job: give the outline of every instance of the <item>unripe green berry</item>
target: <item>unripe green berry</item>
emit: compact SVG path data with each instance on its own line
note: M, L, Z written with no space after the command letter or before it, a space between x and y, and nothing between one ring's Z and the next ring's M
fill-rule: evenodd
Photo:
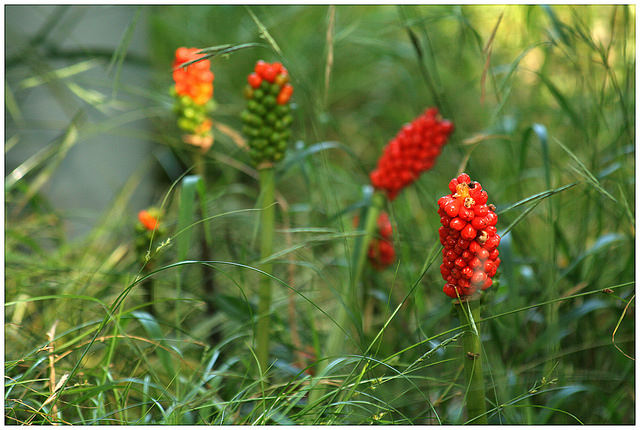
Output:
M185 131L191 132L195 130L195 124L190 120L186 118L179 118L177 122L179 128Z
M275 111L276 115L280 117L282 117L289 113L290 113L290 107L288 103L281 105L280 104L276 106Z
M271 125L275 124L275 123L278 119L277 115L273 112L269 112L268 114L267 112L266 119L267 123L271 124Z
M263 102L264 106L270 108L275 106L276 104L276 98L272 95L268 95L264 97Z
M273 130L269 127L263 126L260 130L260 135L266 138L270 137L273 132Z
M252 146L258 149L262 149L266 147L267 147L268 143L267 139L259 138L257 139L253 139L252 142L253 142Z
M274 147L270 146L269 146L264 149L263 154L264 154L266 158L272 159L276 152L276 150Z
M285 115L281 120L284 126L287 127L293 122L293 120L292 116L288 114L289 115Z
M256 114L260 115L262 117L266 114L267 110L265 106L263 104L259 103L258 104L256 108Z
M258 113L258 108L261 106L257 101L253 100L249 100L247 104L247 108L252 112Z
M254 99L259 100L263 98L265 93L264 92L264 91L258 88L259 89L254 90L254 95L253 93Z

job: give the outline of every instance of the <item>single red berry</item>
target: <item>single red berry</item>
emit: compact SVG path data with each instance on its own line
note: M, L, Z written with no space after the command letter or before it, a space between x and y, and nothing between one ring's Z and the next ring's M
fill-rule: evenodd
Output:
M256 73L251 73L248 77L248 82L251 87L255 89L256 89L261 86L262 81L262 77L261 77Z
M449 182L449 188L452 193L454 193L456 192L456 188L458 184L456 177Z
M466 225L466 222L461 219L457 217L452 219L449 225L452 228L458 231L462 230Z
M262 77L264 77L264 72L268 65L265 61L261 60L258 60L256 64L254 69L255 73L256 73Z
M268 65L263 69L262 76L265 80L271 83L273 83L278 73L273 65L266 64Z
M472 221L474 218L474 211L470 209L463 206L463 207L460 208L459 217L466 221Z
M485 219L487 219L488 225L493 226L494 226L497 224L497 220L498 220L497 216L494 212L490 212L486 215Z
M444 285L443 292L448 296L452 298L456 298L457 296L455 289L453 285L449 283L448 283Z
M461 173L457 178L458 183L464 183L469 184L471 180L470 179L469 175L465 173Z
M471 224L467 224L461 232L461 237L467 240L472 240L476 235L477 231L475 230Z
M452 217L456 217L458 214L462 206L462 203L457 199L453 199L451 202L446 205L444 209L448 216Z
M486 219L481 217L475 217L472 221L472 226L477 230L481 230L488 226Z

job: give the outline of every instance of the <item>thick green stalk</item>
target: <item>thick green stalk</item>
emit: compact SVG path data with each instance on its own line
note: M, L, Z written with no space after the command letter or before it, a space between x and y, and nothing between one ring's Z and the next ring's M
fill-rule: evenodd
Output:
M354 270L351 276L351 282L344 285L349 287L344 289L340 292L341 297L344 301L344 305L338 303L338 312L336 318L336 326L332 327L330 332L326 351L330 360L339 355L340 351L344 349L346 339L344 331L349 331L347 308L356 310L360 301L361 296L359 285L366 259L369 243L374 236L376 231L378 217L384 203L384 195L376 191L372 198L372 202L366 213L364 224L364 229L365 233L360 240L356 241L356 246L354 250L355 261ZM310 399L312 402L320 398L325 393L323 388L312 391ZM322 373L329 363L329 360L323 360L318 363L318 374Z
M261 241L260 245L261 251L261 260L269 257L273 252L274 219L275 215L274 198L274 170L272 166L260 169L261 209L261 216L260 227ZM259 297L257 331L257 355L260 368L262 373L265 373L268 365L269 349L269 337L270 311L272 291L272 285L271 278L261 274L259 289ZM267 273L272 273L272 263L268 262L261 265L259 269Z
M475 322L480 319L480 299L470 299L456 304L461 324L469 324L463 336L463 355L466 385L467 389L466 398L466 402L468 418L472 424L487 424L485 392L482 364L482 348L478 330Z

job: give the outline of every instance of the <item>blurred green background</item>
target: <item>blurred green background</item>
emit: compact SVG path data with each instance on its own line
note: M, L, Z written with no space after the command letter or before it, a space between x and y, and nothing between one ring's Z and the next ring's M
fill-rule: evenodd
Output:
M128 289L141 266L133 245L137 210L163 203L171 241L155 255L157 267L200 257L197 228L189 243L179 235L180 178L192 165L193 150L182 145L171 109L171 65L176 48L256 42L260 45L213 58L216 142L207 156L207 214L220 217L204 223L216 243L214 259L250 266L257 262L255 202L259 193L247 155L232 137L241 128L242 90L256 60L281 61L289 71L294 89L294 131L288 155L278 170L279 209L274 273L305 297L279 288L274 299L273 358L277 358L269 388L270 423L401 424L462 423L464 388L458 361L460 347L444 332L458 325L445 297L435 255L439 222L436 202L461 168L481 183L498 209L502 265L499 285L485 299L483 343L488 360L487 389L493 424L630 424L635 422L635 363L616 348L635 356L635 7L627 5L555 6L535 5L493 6L14 6L5 7L5 422L51 422L45 336L57 319L58 375L72 375L58 406L58 419L75 424L246 424L263 422L254 403L266 394L252 376L252 337L255 275L241 267L215 266L216 298L207 297L201 282L213 274L195 266L164 270L154 277L161 318L144 315L139 289ZM318 308L332 315L338 302L334 293L349 279L352 219L365 200L364 187L383 147L403 125L433 105L457 128L435 166L389 205L398 260L388 271L365 273L375 311L375 327L384 333L370 355L385 362L355 385L358 396L324 409L304 402L305 377L298 369L312 363L332 324ZM84 351L110 307L125 290L127 302L99 335L121 333L153 340L149 343L101 340ZM352 357L333 376L349 381L363 363ZM363 353L366 348L354 343L344 349ZM213 300L218 312L212 315L204 305ZM186 256L176 249L175 242L187 244Z

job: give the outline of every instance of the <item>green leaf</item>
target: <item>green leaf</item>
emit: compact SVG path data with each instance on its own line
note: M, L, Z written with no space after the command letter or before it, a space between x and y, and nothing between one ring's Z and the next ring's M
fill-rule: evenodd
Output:
M191 245L191 241L193 230L193 226L195 219L195 207L196 191L198 186L198 182L202 179L196 175L190 175L183 178L180 191L180 202L178 214L178 219L177 230L183 233L176 237L177 247L177 256L178 260L184 260Z

